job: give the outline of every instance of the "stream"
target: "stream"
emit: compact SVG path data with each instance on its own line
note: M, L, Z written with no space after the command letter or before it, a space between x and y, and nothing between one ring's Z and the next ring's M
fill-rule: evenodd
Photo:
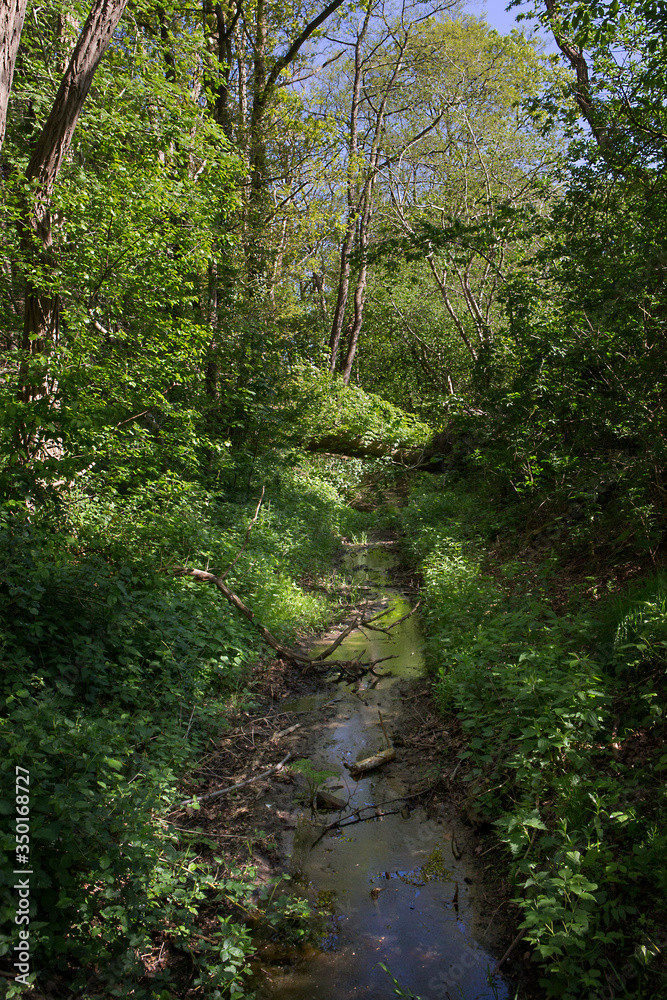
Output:
M496 960L479 944L485 925L478 871L466 847L460 823L452 844L454 818L428 814L423 807L410 809L405 769L400 767L401 682L413 681L425 672L418 618L412 615L387 634L378 631L352 632L332 658L351 659L366 651L368 659L393 656L376 669L385 675L378 681L369 673L360 686L339 682L336 689L293 701L283 707L307 719L312 739L307 752L314 768L336 772L325 784L327 790L348 802L349 812L370 804L388 803L377 817L322 834L322 826L341 814L320 813L313 823L309 809L303 809L285 847L291 858L291 871L301 893L314 904L325 902L332 913L318 946L305 960L266 972L257 992L260 1000L385 1000L396 995L424 1000L507 1000L511 995L507 981L491 974ZM388 574L396 559L388 545L349 546L343 567L357 583L373 589L373 609L393 609L378 625L390 624L405 615L411 606L399 589L392 587ZM391 739L397 743L397 759L354 781L344 767L386 748L378 709ZM335 699L327 714L321 709ZM421 776L428 785L428 767Z

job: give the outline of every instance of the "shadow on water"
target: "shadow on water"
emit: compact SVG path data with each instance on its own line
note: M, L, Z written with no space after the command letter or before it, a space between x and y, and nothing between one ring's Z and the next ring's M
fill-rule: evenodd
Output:
M259 1000L389 1000L397 988L381 965L385 965L406 996L428 1000L507 1000L511 995L506 981L490 974L496 962L472 936L481 914L474 912L470 874L464 858L457 861L441 824L399 798L408 792L393 763L354 781L343 766L382 750L386 744L377 718L380 709L389 732L394 734L401 704L398 681L418 678L423 672L422 640L415 615L400 623L389 635L379 632L353 633L337 651L341 658L354 658L366 650L371 657L395 656L379 668L385 674L375 688L353 691L343 683L331 716L315 726L309 755L315 767L335 772L339 777L328 782L335 794L347 800L350 812L368 804L388 803L372 820L332 831L317 841L321 831L306 812L299 819L291 847L291 869L304 894L311 902L326 899L330 915L318 948L292 966L267 969L258 987ZM411 609L407 599L388 582L394 556L388 546L354 546L347 552L346 567L357 582L378 587L378 607L394 607L381 623L395 621ZM284 706L293 711L309 712L332 698L330 692Z

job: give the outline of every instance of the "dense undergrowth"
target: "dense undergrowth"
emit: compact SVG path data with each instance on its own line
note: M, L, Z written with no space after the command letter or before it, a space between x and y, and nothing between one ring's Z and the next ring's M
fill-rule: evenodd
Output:
M340 535L364 531L368 519L346 503L362 474L362 463L346 463L344 472L324 458L258 459L251 486L246 468L228 469L227 482L214 491L181 478L97 495L90 476L84 490L57 488L38 507L19 504L6 508L0 528L1 575L0 606L2 660L0 743L1 812L13 819L16 766L30 770L31 982L42 990L57 981L89 996L171 997L180 987L167 970L145 980L140 956L150 951L157 935L195 963L189 986L205 988L207 996L243 994L243 970L251 944L246 928L233 922L231 904L253 891L252 873L205 863L170 828L164 817L179 799L177 783L225 722L230 710L252 704L248 675L263 653L257 634L210 588L172 574L178 564L223 571L239 551L262 484L265 497L248 546L226 578L266 625L287 638L325 626L337 615L337 605L317 590L303 589L299 581L328 578ZM0 842L3 858L1 954L12 972L16 903L12 870L20 866L12 826ZM213 901L221 915L220 931L209 942L197 932L198 912ZM14 996L22 986L2 980L3 995Z
M496 564L488 560L489 540L517 530L510 514L494 515L486 498L426 478L401 516L411 556L423 572L430 663L435 675L435 693L443 710L455 711L470 739L465 753L470 811L482 823L493 822L511 857L511 870L526 940L531 946L545 996L576 1000L626 997L637 1000L667 995L667 976L663 957L667 908L667 805L665 798L664 698L667 663L667 579L658 574L620 597L607 594L594 603L581 601L582 587L571 592L571 610L557 614L550 599L560 570L554 555L528 567L517 560Z

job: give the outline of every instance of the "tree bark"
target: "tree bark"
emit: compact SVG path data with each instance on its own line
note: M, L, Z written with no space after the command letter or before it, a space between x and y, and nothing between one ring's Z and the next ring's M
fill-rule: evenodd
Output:
M27 0L1 0L0 11L0 151L4 141L8 105L17 54L26 12Z
M335 373L349 291L349 284L351 268L351 256L354 243L355 227L353 216L348 222L340 256L340 268L337 297L332 324L329 343L330 353L330 372Z
M37 178L39 193L47 197L51 192L64 157L69 149L82 108L91 86L94 75L126 7L128 0L96 0L82 31L56 95L52 108L30 160L26 173L28 180Z
M217 85L215 109L216 122L221 125L227 137L231 139L231 123L229 109L229 84L233 52L232 41L241 12L241 5L237 5L236 10L232 12L231 5L217 3L214 10L217 30L217 56L221 78Z
M354 298L354 315L348 338L348 344L342 374L344 384L348 386L351 376L352 368L363 320L363 312L365 301L365 295L367 283L367 263L364 257L357 280Z
M62 162L70 147L76 126L96 70L110 42L129 0L97 0L90 13L73 52L57 93L51 110L31 157L26 172L26 179L33 184L34 194L25 207L19 226L22 247L27 260L35 261L37 271L48 269L51 263L52 229L50 199ZM25 313L22 346L26 356L47 353L58 332L59 296L28 277L26 283ZM41 377L38 386L30 382L25 359L20 372L19 398L26 401L40 394L43 389Z
M368 31L371 15L371 3L367 7L365 19L356 39L355 48L355 65L350 114L350 134L348 148L347 188L348 220L345 235L341 249L340 268L337 299L333 317L329 344L330 350L330 372L335 372L348 297L351 266L351 258L356 228L357 204L358 196L357 189L358 165L357 161L358 147L358 120L361 98L361 90L363 70L362 48Z
M577 82L575 93L575 99L582 113L592 130L596 143L601 150L606 150L609 144L609 131L601 123L591 98L589 72L587 63L583 53L563 36L559 24L557 4L554 0L545 0L546 14L555 41L561 51L575 71Z
M167 16L164 7L159 7L157 12L160 29L160 36L163 48L163 57L165 64L165 78L170 83L175 83L176 77L176 64L170 41L169 32L169 26L167 20Z

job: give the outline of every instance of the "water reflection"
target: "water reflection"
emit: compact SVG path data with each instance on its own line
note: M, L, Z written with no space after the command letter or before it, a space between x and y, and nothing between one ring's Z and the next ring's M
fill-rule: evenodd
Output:
M499 978L489 979L495 960L471 937L472 903L465 859L455 859L443 826L428 818L423 810L408 811L399 798L406 791L392 763L354 782L342 767L385 748L384 736L377 720L379 708L390 733L401 704L395 682L423 674L422 640L415 616L400 623L389 635L373 631L353 633L337 650L341 659L395 657L381 666L385 675L374 688L353 692L345 685L331 717L314 730L311 758L315 767L335 770L350 811L389 802L373 811L373 819L329 833L312 846L322 832L304 812L295 832L292 854L292 871L299 876L305 894L314 904L325 898L330 915L317 950L292 966L267 969L257 992L261 1000L384 1000L396 994L384 964L406 993L427 1000L507 1000L509 987ZM411 608L406 598L388 585L388 575L395 558L389 547L356 546L347 553L346 566L357 582L378 587L378 607L393 605L393 610L378 625L397 621Z

